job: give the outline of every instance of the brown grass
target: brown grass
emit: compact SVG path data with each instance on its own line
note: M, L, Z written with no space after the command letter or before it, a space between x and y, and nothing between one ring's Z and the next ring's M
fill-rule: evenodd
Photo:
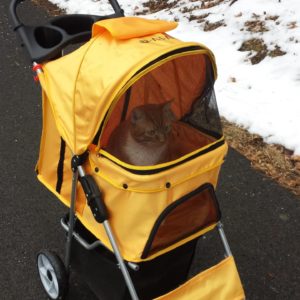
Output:
M189 21L197 20L197 23L201 23L205 22L206 16L207 18L209 14L197 15L190 14L189 19L188 17Z
M269 50L268 56L272 57L272 58L285 55L286 53L286 52L281 50L280 46L276 45L275 44L275 49L270 51Z
M148 10L150 13L154 13L164 9L170 9L176 7L176 6L179 1L180 0L150 0L147 2L143 3L143 6L148 9Z
M249 31L253 33L256 33L261 32L259 33L265 32L269 30L266 26L265 21L257 20L248 20L250 21L246 21L244 25L245 25L247 31Z
M226 1L226 2L229 0L202 0L201 7L203 9L207 9L218 5L221 4L221 3Z
M276 181L281 185L291 190L296 195L300 196L300 156L293 156L292 152L280 145L270 144L266 144L260 136L254 134L250 134L248 131L229 122L224 119L222 119L225 137L229 145L250 160L253 167L261 171Z
M274 50L268 50L267 45L265 44L263 39L252 38L243 42L241 46L238 50L239 51L249 51L249 55L248 58L251 62L253 64L257 64L263 60L266 56L272 57L272 58L285 55L286 53L287 52L281 50L280 46L276 45L275 46Z
M203 30L206 31L212 31L222 26L226 26L223 20L217 22L211 23L208 21L205 22Z
M42 7L46 9L50 16L58 16L66 13L65 12L65 11L59 8L59 7L52 3L47 0L31 0L32 3L37 6Z

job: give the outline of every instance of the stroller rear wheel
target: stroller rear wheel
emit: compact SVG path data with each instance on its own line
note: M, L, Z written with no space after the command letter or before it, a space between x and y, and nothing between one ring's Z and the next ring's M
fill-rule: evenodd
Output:
M63 299L66 294L68 285L67 274L65 267L62 261L58 255L52 252L45 250L38 252L37 259L37 266L41 282L49 298L54 300Z

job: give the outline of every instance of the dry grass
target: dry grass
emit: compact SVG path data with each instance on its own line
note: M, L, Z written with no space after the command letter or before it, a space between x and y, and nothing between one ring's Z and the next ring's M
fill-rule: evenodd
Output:
M250 21L246 21L244 25L247 31L254 33L256 33L260 32L260 33L269 31L269 30L266 26L265 21L259 20L248 20Z
M206 32L207 31L211 31L216 29L222 26L226 26L226 25L223 20L221 20L217 22L211 23L208 21L205 22L203 30Z
M276 45L275 44L275 49L270 51L269 50L268 56L272 57L272 58L285 55L286 53L286 52L281 50L280 46Z
M42 7L46 9L50 16L57 16L61 15L65 13L64 11L54 4L53 4L47 0L31 0L32 3L37 6Z
M291 190L296 195L300 196L300 156L293 156L291 151L286 149L280 145L268 144L264 143L262 138L260 136L250 133L244 129L223 119L222 121L224 129L224 134L229 145L250 160L253 167L261 171L276 181L281 185Z
M208 16L210 14L196 15L190 14L189 19L188 17L189 21L197 20L197 23L201 23L205 22L205 20Z
M169 9L176 7L176 6L179 1L180 0L150 0L147 2L143 3L143 5L150 13L154 13L164 9Z
M286 52L281 50L280 46L276 45L274 49L272 50L268 50L268 48L263 39L253 38L243 42L238 51L248 51L249 53L248 58L251 62L253 64L257 64L260 62L267 56L274 58L274 57L281 56L286 54Z
M228 2L228 0L202 0L201 7L203 9L207 9L218 5L222 3L223 2Z
M180 9L180 12L184 14L194 12L192 11L200 9L200 6L196 5L197 6L186 7L186 6Z
M159 11L165 9L169 11L174 8L177 7L180 0L148 0L147 2L143 3L144 10L135 11L137 15L150 13L154 13ZM218 5L222 3L223 2L227 2L231 0L190 0L190 2L193 2L197 4L193 7L189 7L185 6L179 10L183 13L192 13L193 11L197 11L200 9L207 9Z
M248 58L251 62L253 64L257 64L263 60L267 55L267 47L263 40L263 39L252 38L243 42L241 46L238 50L239 51L249 51L249 55Z

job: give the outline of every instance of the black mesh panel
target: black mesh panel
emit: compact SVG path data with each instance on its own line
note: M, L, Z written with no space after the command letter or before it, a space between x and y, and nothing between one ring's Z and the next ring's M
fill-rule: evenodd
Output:
M223 135L222 131L222 127L219 115L214 89L213 87L214 81L212 77L212 70L207 75L207 83L205 88L202 94L194 101L190 111L187 115L182 118L182 121L209 135L218 139Z

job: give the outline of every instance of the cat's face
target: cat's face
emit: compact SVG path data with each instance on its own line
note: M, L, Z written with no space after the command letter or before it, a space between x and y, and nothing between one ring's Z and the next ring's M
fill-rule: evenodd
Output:
M141 106L134 108L131 114L131 123L130 130L132 135L136 141L147 144L152 145L160 145L166 143L170 135L172 128L172 124L175 119L175 116L171 109L171 102L167 102L162 104L149 104Z

